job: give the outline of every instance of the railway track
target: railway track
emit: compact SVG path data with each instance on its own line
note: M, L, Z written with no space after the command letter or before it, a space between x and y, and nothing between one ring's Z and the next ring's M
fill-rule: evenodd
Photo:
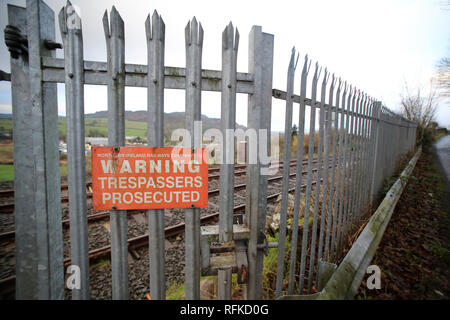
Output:
M105 220L109 220L110 215L109 211L104 211L106 212L101 212L93 214L87 215L88 224ZM11 230L6 232L0 233L0 241L14 240L15 234L15 230ZM208 196L211 197L219 195L220 191L219 189L208 190ZM62 222L63 229L70 229L70 220L65 218ZM273 177L267 179L269 183L279 181L283 179L282 175ZM234 186L234 190L237 191L244 190L247 186L244 184L239 184ZM128 210L126 214L131 215L142 213L146 210ZM290 173L289 178L295 177L297 175L294 173ZM313 172L317 171L317 167L312 169ZM308 173L305 169L302 174Z
M111 246L109 245L92 250L88 253L90 264L102 259L110 259L111 250ZM132 251L142 247L148 246L149 240L149 234L147 233L142 235L130 238L127 240L128 244L128 249ZM16 277L13 275L6 278L0 279L0 293L10 292L14 290ZM165 228L165 238L171 238L184 233L185 226L184 222ZM201 225L205 225L213 222L219 218L219 212L213 214L207 215L200 218ZM234 215L237 215L245 210L245 204L241 204L233 208ZM267 197L267 202L275 202L282 192L278 192ZM64 259L64 266L66 267L71 264L71 259L69 257ZM295 192L295 188L292 188L287 191L291 193ZM303 184L300 188L305 188L307 184ZM314 185L318 182L313 180L312 184Z
M110 259L111 248L110 244L102 247L90 250L88 254L90 263L94 263L100 259ZM128 238L128 247L131 253L136 249L148 246L148 233L145 234ZM174 237L184 233L185 225L184 223L179 223L165 228L165 233L166 239ZM0 293L10 292L15 285L15 276L13 275L0 280ZM101 212L94 214L88 215L88 220L90 223L105 220L109 220L109 212ZM219 216L218 212L201 217L201 225L209 224L217 220ZM11 231L0 234L0 240L10 240L14 239L14 231ZM234 207L234 214L237 216L245 211L245 204L241 204ZM267 196L267 203L275 202L282 192L278 192ZM275 183L282 180L282 175L268 178L268 183ZM244 184L235 185L235 191L244 190L247 186ZM215 196L219 194L219 189L214 189L209 191L209 196ZM68 219L62 221L64 229L70 228L70 221ZM131 210L127 213L130 215L146 212L141 210ZM70 256L64 259L65 267L71 264ZM296 177L296 173L291 173L288 178L292 178ZM289 189L289 193L295 192L295 188ZM307 169L302 171L302 176L307 173ZM317 171L317 168L313 168L312 171ZM295 166L296 164L291 163L290 166ZM307 185L301 185L302 189ZM313 185L318 182L313 181Z

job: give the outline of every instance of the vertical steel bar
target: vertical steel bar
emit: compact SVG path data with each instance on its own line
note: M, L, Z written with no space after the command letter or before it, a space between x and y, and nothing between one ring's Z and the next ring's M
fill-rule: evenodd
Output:
M261 150L270 150L270 132L271 116L273 60L274 35L263 33L261 26L253 26L249 35L249 71L254 77L254 93L249 95L247 125L248 129L254 130L257 136L257 163L247 163L246 182L246 206L244 219L250 230L250 238L248 242L248 284L244 288L244 296L248 299L260 299L262 287L262 274L264 253L256 247L264 242L264 232L266 220L267 186L267 174L269 163L263 163L262 159L263 155ZM249 139L246 148L250 148L249 144L256 142Z
M165 25L163 19L155 10L152 16L148 15L145 24L146 29L148 72L147 77L148 131L147 136L148 146L153 147L164 147L164 65L165 43ZM164 209L147 210L149 230L150 284L150 295L152 300L161 300L165 299L165 246L164 223Z
M360 139L361 139L361 171L359 184L360 188L360 192L358 202L358 209L359 215L362 215L363 210L365 210L364 206L365 202L364 199L366 195L366 189L365 178L367 171L368 167L368 163L366 157L366 150L367 142L366 144L367 138L366 140L367 134L367 113L369 105L369 97L365 93L365 101L363 110L362 127L362 131Z
M232 298L232 269L230 268L225 268L223 269L219 269L218 272L218 299L221 300L231 300Z
M388 133L388 126L385 120L386 120L386 114L384 106L381 106L382 111L380 119L380 123L382 124L382 137L380 147L381 147L379 155L380 155L380 160L381 164L380 171L378 177L379 188L380 187L381 187L383 182L382 179L386 174L386 168L387 146L385 142L386 140L386 136Z
M345 227L347 210L348 204L348 197L350 190L349 177L350 163L351 143L352 125L352 104L354 107L354 103L356 94L356 88L350 87L350 91L347 103L346 125L344 147L344 167L342 179L342 187L340 204L339 213L340 216L338 224L338 232L337 237L336 250L335 254L338 256L340 253L343 234L343 231Z
M323 194L320 231L319 239L318 260L323 260L324 237L329 238L329 234L331 223L331 208L333 196L333 192L336 166L336 149L337 137L336 132L338 117L335 111L335 121L334 126L332 126L332 118L333 111L332 110L334 98L334 91L336 80L333 73L331 84L329 90L329 107L326 114L326 130L325 153L325 161L324 176L325 182ZM332 149L333 147L331 179L329 179L328 169L329 165L329 160L331 136L332 127L334 128L333 142ZM336 112L339 106L339 101L340 87L338 87L336 102ZM327 224L327 230L325 230L325 219ZM328 192L328 183L330 187ZM327 196L329 191L329 197ZM316 282L318 283L318 277ZM328 201L328 207L327 204L327 199ZM319 276L318 272L317 276Z
M392 133L392 124L391 120L392 120L390 115L386 107L385 112L385 118L387 121L386 125L387 131L387 135L385 135L385 151L386 149L385 156L386 174L383 176L390 176L391 174L391 159L392 143L388 144L386 143L388 138L389 137L393 138Z
M305 108L306 104L305 102L306 96L307 78L311 62L306 54L301 77L299 116L297 154L296 178L295 183L294 208L293 216L291 242L291 251L289 263L288 288L288 294L292 296L294 289L295 268L297 260L298 230L298 226L300 207L300 203L302 179L303 162L304 142L305 120Z
M342 97L342 103L340 119L340 123L339 128L336 124L336 136L339 132L338 154L337 175L335 195L334 206L332 229L331 241L330 246L330 252L329 259L326 261L330 261L333 259L335 250L336 242L336 235L338 226L342 212L343 187L344 179L343 179L345 167L345 160L344 137L346 136L346 132L348 124L344 127L344 121L348 116L346 117L345 113L347 90L348 90L347 83L344 83L344 89ZM328 249L326 246L325 251L325 256L327 256ZM339 93L336 99L340 98ZM337 104L337 112L339 110ZM328 246L328 239L327 244ZM339 88L340 91L340 85Z
M293 105L294 81L296 65L295 58L295 48L293 48L288 68L287 77L286 105L285 122L284 144L283 163L282 195L281 209L280 214L280 226L278 247L277 273L275 298L277 298L281 295L283 282L284 270L285 249L286 237L286 229L288 198L290 166L292 138L292 123ZM296 166L301 166L301 159Z
M390 176L391 174L392 151L392 144L394 143L386 144L385 142L385 147L386 151L385 153L387 172L384 176ZM392 120L391 116L387 111L387 109L385 109L386 113L385 116L388 121L386 126L387 128L387 133L388 133L385 138L389 137L393 138L392 125Z
M200 123L201 119L201 69L202 57L203 35L203 29L200 23L194 18L187 25L185 29L186 55L186 89L185 93L186 113L186 127L190 135L189 139L185 139L185 147L200 148L202 143L202 138L201 125L199 132L194 122ZM200 273L201 269L200 256L200 209L196 208L185 209L185 272L186 294L186 300L191 300L200 299Z
M326 68L325 70L321 88L320 112L319 125L319 135L317 152L318 156L317 165L317 172L314 202L313 222L309 265L308 281L307 294L311 292L316 264L315 257L316 252L317 230L319 208L321 189L324 191L328 182L324 172L328 172L329 163L325 163L323 160L323 148L325 117L325 106L326 88L329 77L330 76ZM322 177L323 172L323 183L321 183ZM304 220L304 224L309 223ZM323 192L321 197L324 197Z
M358 140L358 130L360 116L359 115L359 111L361 103L361 98L362 92L358 90L358 96L356 100L354 111L354 126L352 131L351 140L350 166L350 190L348 203L347 222L345 225L347 235L351 232L352 228L353 219L355 214L355 200L357 191L356 188L357 172L358 172L357 168Z
M381 110L379 101L375 103L372 114L373 120L372 118L373 132L373 150L372 171L370 191L370 201L371 205L375 199L377 191L378 192L376 184L377 177L379 173L378 169L380 165L378 158L379 158L379 150L381 150L380 144L381 142L381 133L380 126L381 126L380 122Z
M236 35L231 21L222 34L222 83L221 106L221 128L223 140L223 146L222 161L220 167L220 190L219 223L219 241L227 242L232 240L233 227L234 185L234 165L235 143L234 134L236 118L236 91L237 57L239 38L239 34L236 28Z
M37 250L37 233L34 209L34 160L29 154L32 149L32 132L30 91L28 62L25 53L15 57L11 56L10 62L11 70L11 91L12 105L14 153L14 193L15 241L16 275L16 299L21 300L25 299L29 300L38 298L37 288L38 284L37 272L38 258L36 254ZM27 26L26 9L21 7L8 4L8 24L17 28L21 34L26 34Z
M301 295L303 292L305 274L306 258L306 253L308 245L309 217L311 201L312 183L312 163L314 155L314 142L316 115L316 103L318 77L320 77L321 67L319 72L318 62L316 64L312 84L312 90L310 114L310 125L309 138L308 155L307 178L306 196L305 201L304 218L302 240L299 285L299 294ZM316 189L320 187L320 182L317 181ZM297 220L292 223L297 223Z
M350 225L350 232L353 232L353 226L357 225L357 220L360 214L359 207L359 198L361 193L360 182L362 171L362 138L361 140L363 129L363 113L365 102L365 94L361 92L361 97L358 104L358 108L357 113L358 116L357 121L357 125L355 135L356 139L355 143L356 147L355 154L355 170L354 189L355 191L353 197L353 212L352 221Z
M103 22L106 41L107 45L108 81L108 145L116 147L125 146L125 53L124 24L120 15L113 5L110 15L110 27L108 23L108 16L106 10L103 18ZM129 298L128 271L127 213L123 210L110 210L111 239L111 258L112 280L112 298L115 300L125 300Z
M368 178L371 172L371 160L370 162L371 156L371 130L372 132L371 123L372 100L369 96L367 106L365 114L366 118L366 127L364 139L364 161L366 168L364 172L363 181L363 194L362 205L364 209L370 211L369 204L369 192L370 184Z
M370 174L368 178L369 189L368 193L369 199L369 204L371 208L373 205L373 199L374 179L373 179L376 168L377 162L377 156L376 152L377 148L377 141L378 135L377 130L378 126L379 114L378 102L372 98L371 122L371 130L372 128L371 137L371 154L370 158L371 166L371 170Z
M366 210L365 206L366 188L365 178L368 170L368 163L366 158L367 142L367 127L368 125L367 120L367 116L370 100L369 102L369 97L365 94L365 100L363 112L361 142L361 172L359 186L361 187L358 202L358 212L361 217L364 210Z
M360 192L359 186L359 182L361 171L361 143L362 113L364 102L364 93L361 91L356 108L356 114L354 142L355 148L354 152L354 156L353 169L354 167L352 182L353 180L353 191L351 203L352 203L352 208L349 225L349 237L353 231L356 224L356 221L359 215L358 206L358 200Z
M28 58L30 89L32 135L28 138L32 140L32 156L34 160L34 181L32 182L34 190L34 207L37 248L37 299L64 299L63 247L61 219L60 183L58 140L57 87L55 83L44 83L42 79L41 56L55 57L55 52L41 45L44 40L55 41L55 21L54 12L42 0L36 1L27 0L27 18Z
M356 121L356 113L358 102L360 98L360 91L358 90L356 96L356 91L353 97L351 108L350 119L351 117L349 132L349 143L347 153L348 151L348 160L347 169L348 171L346 176L347 188L344 211L341 240L341 249L344 244L345 238L347 234L349 228L349 224L352 214L352 200L354 192L353 184L354 168L354 158L355 150L354 152Z
M89 299L89 274L88 241L86 190L85 155L84 99L84 77L83 44L81 20L69 2L59 13L59 22L64 49L65 67L66 111L67 129L69 201L71 256L72 264L80 267L81 288L72 290L72 299Z
M222 84L221 107L221 128L223 140L223 145L222 161L220 167L220 183L219 230L219 241L227 242L233 240L233 218L234 196L234 165L235 143L234 134L236 118L236 94L237 56L239 40L239 35L238 30L234 35L234 29L231 21L222 34ZM219 284L218 289L218 295L219 299L231 299L231 269L218 269ZM222 290L228 290L224 293Z

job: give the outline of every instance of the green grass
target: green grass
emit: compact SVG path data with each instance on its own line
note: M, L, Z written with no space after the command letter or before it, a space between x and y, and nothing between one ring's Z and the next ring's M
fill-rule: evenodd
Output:
M90 266L90 268L91 268L95 269L93 268L107 267L111 265L111 261L107 259L104 259L100 261L95 264Z
M85 135L89 137L107 137L108 131L107 118L85 118ZM136 136L145 137L147 132L147 122L125 120L125 124L126 132L126 136ZM12 119L0 119L0 130L7 132L12 132ZM67 124L66 119L58 119L58 129L60 134L60 138L65 138L67 131Z
M60 175L63 176L67 176L68 171L68 167L66 166L60 166Z
M0 164L0 181L9 181L14 179L14 169L13 165L8 165Z
M166 291L166 299L169 300L182 300L185 293L186 288L185 287L185 283L179 283L175 282L170 285ZM216 288L217 286L217 277L215 276L204 276L206 277L201 277L201 281L206 279L210 279L214 281L215 285ZM215 300L218 297L214 297ZM232 275L235 276L235 274Z
M134 121L126 120L125 126L126 130L126 136L135 136L146 137L147 135L147 124L146 122Z
M0 181L7 181L14 180L14 166L12 165L8 165L0 164ZM61 176L67 176L67 166L61 166L60 168L60 172Z
M185 293L185 284L183 283L172 283L168 288L166 292L166 299L169 300L182 300L182 298Z
M0 119L0 130L6 132L12 132L12 119Z

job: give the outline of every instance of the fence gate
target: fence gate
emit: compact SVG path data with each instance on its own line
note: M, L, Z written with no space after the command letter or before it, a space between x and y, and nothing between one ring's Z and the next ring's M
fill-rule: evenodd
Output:
M164 147L164 88L185 90L185 128L189 133L183 143L190 148L202 148L201 113L201 96L203 91L221 92L221 132L224 139L221 151L219 221L217 225L203 226L199 208L185 208L185 269L186 299L200 299L200 275L218 275L218 299L231 299L231 276L236 273L246 299L261 299L264 255L269 248L278 247L278 258L275 296L310 293L321 288L350 243L350 238L370 212L371 205L383 182L393 171L399 158L414 148L416 126L391 112L378 101L344 82L316 64L310 74L311 61L306 55L302 69L299 96L294 93L294 81L298 57L294 48L288 68L286 92L272 88L274 36L263 32L261 26L253 26L249 35L248 73L236 72L239 34L230 22L222 33L222 70L202 70L203 28L194 17L185 27L186 68L165 66L165 23L156 10L145 22L148 59L146 65L126 64L124 22L115 8L102 16L107 52L107 62L85 61L83 57L82 21L69 1L59 12L58 18L63 44L55 43L55 13L41 0L27 0L26 8L8 5L8 25L5 31L5 40L11 53L11 77L14 142L14 180L16 265L16 299L64 299L64 266L80 272L80 285L72 291L72 299L90 299L89 258L96 253L88 251L88 215L85 167L84 86L91 84L108 86L108 145L115 147L125 146L125 87L146 87L148 95L148 147ZM113 210L109 212L111 238L112 298L129 299L127 211ZM149 235L143 240L148 242L150 261L150 294L152 300L166 299L164 209L147 211ZM70 258L64 260L61 209L61 191L58 144L57 83L65 83L68 159L68 184L70 227ZM237 214L243 207L234 204L236 93L248 94L248 118L246 136L246 154L245 213L240 220ZM282 177L269 177L270 167L277 163L268 163L265 151L270 150L272 98L286 100L286 112ZM266 235L267 203L279 197L281 202L277 243L268 243ZM296 159L291 158L293 105L299 105ZM268 183L277 179L282 181L281 193L269 195ZM57 48L64 50L64 59L54 58ZM307 98L307 84L311 86L311 98ZM215 254L223 251L231 252L227 257ZM296 164L295 173L291 172L291 161ZM303 145L308 141L307 156ZM292 206L289 195L294 194Z

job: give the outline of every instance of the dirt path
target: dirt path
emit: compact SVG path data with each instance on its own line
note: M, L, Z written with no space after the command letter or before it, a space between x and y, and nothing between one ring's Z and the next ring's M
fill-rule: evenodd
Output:
M408 183L397 205L375 256L371 264L379 266L382 272L381 279L381 289L367 289L365 279L361 285L356 299L450 299L450 213L448 185L442 168L435 153L424 151L416 166Z

